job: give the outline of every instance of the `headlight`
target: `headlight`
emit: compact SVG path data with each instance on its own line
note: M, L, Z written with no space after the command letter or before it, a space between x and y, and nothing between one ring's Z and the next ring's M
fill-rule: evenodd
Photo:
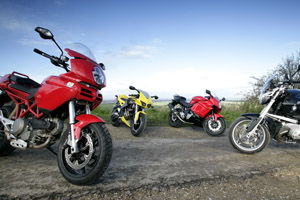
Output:
M270 91L265 93L264 93L260 95L259 99L259 103L263 105L264 104L268 103L270 101L272 92Z
M100 68L101 67L95 66L92 72L93 76L95 82L100 85L104 85L106 84L106 80L105 76L103 72Z

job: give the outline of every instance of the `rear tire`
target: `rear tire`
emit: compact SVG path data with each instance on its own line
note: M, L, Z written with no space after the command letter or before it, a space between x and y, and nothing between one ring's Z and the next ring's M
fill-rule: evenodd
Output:
M85 185L92 184L104 173L108 166L110 162L112 154L112 140L110 135L107 129L103 123L93 123L83 128L81 132L81 137L78 142L78 147L80 152L72 155L70 151L71 147L67 143L70 132L70 128L64 133L60 141L58 151L58 166L60 171L66 180L73 184L78 185Z
M140 112L139 118L136 125L135 123L134 125L133 121L132 119L131 126L131 131L132 135L137 137L141 135L141 134L144 130L146 126L147 122L147 119L145 114L141 113Z
M15 149L15 148L11 146L9 141L7 140L6 136L3 131L4 131L4 126L1 122L0 124L0 156L6 156L12 153ZM4 117L8 117L12 111L12 108L7 106L5 106L1 108L1 109L3 113Z
M206 133L211 136L219 136L223 134L226 129L226 123L224 119L224 118L221 117L217 120L215 121L212 117L207 117L203 123L203 127Z
M118 127L121 125L121 121L119 117L119 113L117 109L119 107L114 107L112 111L111 118L111 122L113 126ZM118 113L118 115L114 114L117 113Z
M251 123L251 120L247 118L243 117L240 117L234 121L231 126L228 134L229 138L229 140L232 146L241 153L252 154L262 151L266 146L269 142L270 138L270 134L266 127L260 124L258 126L256 131L257 135L251 138L251 136L247 141L244 136L247 126ZM255 146L257 147L251 147L249 140L262 140Z
M172 127L178 128L182 126L183 123L178 118L174 113L175 112L170 111L168 117L168 124Z

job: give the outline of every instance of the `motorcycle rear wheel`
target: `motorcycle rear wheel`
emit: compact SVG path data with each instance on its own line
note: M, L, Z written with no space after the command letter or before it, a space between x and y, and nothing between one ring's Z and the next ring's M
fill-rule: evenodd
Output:
M216 120L215 121L212 117L208 117L208 118L204 120L203 125L203 127L206 133L211 136L219 136L223 134L225 132L226 128L226 123L224 119L224 118L221 117Z
M68 138L70 134L70 128L65 132L60 141L58 152L58 166L60 171L66 180L73 184L78 185L84 185L93 184L99 177L103 175L109 164L111 159L112 151L112 140L110 135L107 129L103 123L93 123L82 129L81 133L81 137L78 142L79 153L71 154L71 147L68 143Z
M234 121L231 126L228 134L231 145L240 152L242 153L251 154L259 152L263 150L269 142L270 138L270 134L266 127L260 124L258 126L256 131L256 135L252 136L248 138L246 136L246 129L249 125L251 122L251 120L247 118L243 117L240 117Z
M111 118L111 122L113 126L118 127L121 125L121 121L119 117L119 114L117 108L119 107L114 107L112 111ZM118 113L118 115L117 115L113 113Z
M1 122L0 125L0 156L6 156L12 153L15 149L15 148L11 146L9 141L7 139L3 131L4 131L4 126ZM2 112L4 116L4 117L8 117L12 111L12 108L7 106L5 106L1 108Z
M140 112L139 118L136 124L133 123L133 121L132 119L130 130L131 128L131 131L132 135L137 137L141 135L141 134L144 130L146 126L147 122L147 119L145 114L141 113Z
M183 123L178 118L174 113L175 112L170 111L168 117L168 124L173 127L177 128L181 127Z

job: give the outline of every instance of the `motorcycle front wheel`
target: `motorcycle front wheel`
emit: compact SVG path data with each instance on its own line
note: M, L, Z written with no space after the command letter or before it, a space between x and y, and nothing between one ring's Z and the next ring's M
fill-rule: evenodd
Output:
M226 123L224 119L224 118L221 117L216 120L215 121L212 117L208 117L210 118L205 119L203 123L203 127L206 133L211 136L219 136L223 134L226 129Z
M65 132L60 141L58 152L58 166L60 171L66 180L73 184L78 185L85 185L92 184L104 173L108 166L110 162L112 153L112 140L110 135L107 129L103 123L94 123L84 127L81 131L81 136L77 143L79 149L79 153L71 153L71 149L70 142L68 142L70 133L70 128Z
M131 131L132 135L137 137L141 135L141 134L144 130L146 126L147 122L147 119L145 114L141 113L140 112L139 118L140 119L138 119L136 124L133 123L133 121L132 119L131 126Z
M229 138L230 142L234 148L243 153L250 154L256 153L262 151L269 142L270 138L270 135L266 127L260 124L258 126L254 134L250 134L246 132L247 127L249 126L252 120L244 117L239 117L241 118L236 119L232 124L229 131Z

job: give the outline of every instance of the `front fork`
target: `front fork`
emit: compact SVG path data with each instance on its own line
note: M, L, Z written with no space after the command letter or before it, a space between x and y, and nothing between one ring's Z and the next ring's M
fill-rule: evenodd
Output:
M78 140L78 139L75 138L75 133L74 129L75 119L76 115L75 104L74 100L71 100L69 103L69 122L71 130L71 138L70 136L71 142L71 153L75 153L79 152L77 144Z
M274 91L275 94L272 98L269 103L261 112L259 116L255 121L251 121L253 122L249 124L251 125L247 128L247 137L249 138L255 134L256 132L256 130L259 125L264 119L267 114L268 116L268 113L272 106L275 102L279 94L284 91L284 88L279 88L278 90Z

